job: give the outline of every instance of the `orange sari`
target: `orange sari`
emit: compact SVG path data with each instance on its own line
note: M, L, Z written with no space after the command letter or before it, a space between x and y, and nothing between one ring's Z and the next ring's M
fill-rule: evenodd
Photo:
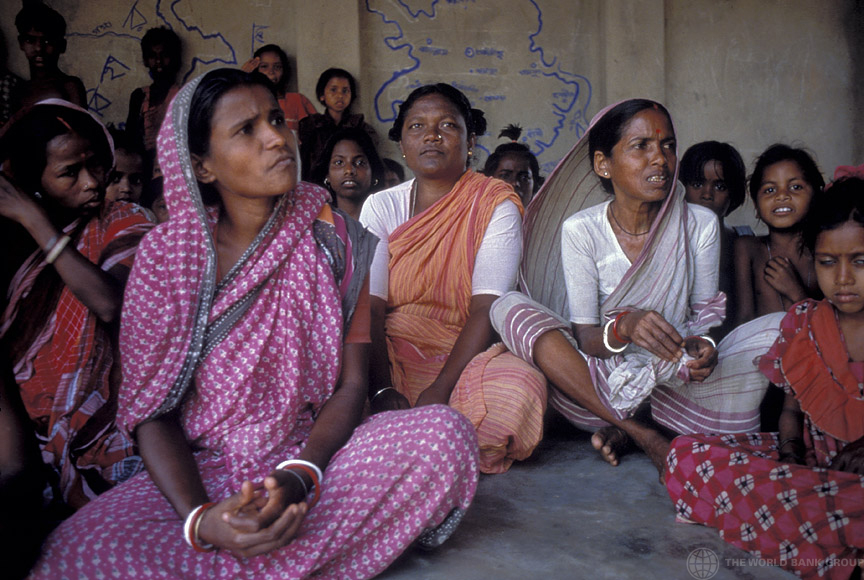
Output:
M494 210L502 202L510 200L522 207L512 188L499 181L468 170L449 193L425 211L400 225L390 236L389 287L385 327L394 387L414 404L419 396L438 376L469 316L474 262ZM474 357L464 370L451 395L450 405L468 417L477 430L481 451L481 471L491 474L506 471L515 459L523 459L530 455L542 436L542 418L546 403L546 384L542 373L510 353L499 343Z

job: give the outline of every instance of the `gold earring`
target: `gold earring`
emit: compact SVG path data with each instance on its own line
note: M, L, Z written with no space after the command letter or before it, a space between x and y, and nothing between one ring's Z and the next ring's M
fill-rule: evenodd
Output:
M469 157L473 156L473 149L469 149L468 154Z

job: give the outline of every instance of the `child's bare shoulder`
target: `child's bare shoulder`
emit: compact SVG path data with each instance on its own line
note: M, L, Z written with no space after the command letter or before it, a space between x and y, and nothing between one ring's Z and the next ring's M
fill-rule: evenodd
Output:
M749 256L752 259L756 259L762 257L762 255L766 253L765 236L740 236L734 239L734 250L736 254L741 254Z

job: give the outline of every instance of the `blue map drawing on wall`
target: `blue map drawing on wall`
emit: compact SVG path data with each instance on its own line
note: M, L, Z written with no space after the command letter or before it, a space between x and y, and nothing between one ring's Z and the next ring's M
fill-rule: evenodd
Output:
M449 82L468 96L473 105L484 110L489 121L489 133L478 147L486 151L500 143L495 138L502 126L516 122L524 127L520 140L530 147L548 172L566 150L582 136L588 125L587 110L591 101L591 84L588 78L569 68L544 45L543 0L530 0L508 3L507 7L521 12L510 20L511 28L506 34L489 33L484 20L501 10L501 4L495 0L365 0L366 12L379 22L385 32L380 40L391 58L391 69L382 74L389 77L377 83L373 106L376 120L387 125L395 119L399 106L412 89L430 82ZM457 34L445 26L444 21L459 24Z

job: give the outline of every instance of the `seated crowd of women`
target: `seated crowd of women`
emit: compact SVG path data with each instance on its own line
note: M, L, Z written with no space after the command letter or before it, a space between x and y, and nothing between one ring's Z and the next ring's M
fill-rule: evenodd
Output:
M710 141L693 148L680 163L672 117L660 103L636 98L605 108L540 189L539 167L529 148L514 142L494 152L482 175L470 168L478 138L487 132L485 116L460 91L444 83L421 86L407 96L390 131L414 177L383 190L387 172L363 126L335 127L311 162L287 121L274 86L264 75L218 68L179 88L158 134L158 152L169 219L154 227L142 207L104 195L114 150L111 136L91 114L64 101L39 102L9 125L1 137L0 207L8 251L3 258L2 374L0 383L0 546L15 559L15 577L304 578L371 578L411 546L436 547L450 536L472 501L480 473L501 473L536 450L548 403L576 426L593 432L591 444L613 466L633 446L647 452L668 489L678 519L719 527L725 540L809 576L850 577L864 546L864 268L864 182L853 167L825 188L817 167L804 151L776 145L761 155L750 181L751 196L770 233L758 238L725 226L724 218L744 201L744 164L733 147ZM322 103L343 115L354 88L320 89ZM299 179L302 162L326 189ZM775 409L764 403L771 384L781 396ZM773 413L777 433L760 432Z

